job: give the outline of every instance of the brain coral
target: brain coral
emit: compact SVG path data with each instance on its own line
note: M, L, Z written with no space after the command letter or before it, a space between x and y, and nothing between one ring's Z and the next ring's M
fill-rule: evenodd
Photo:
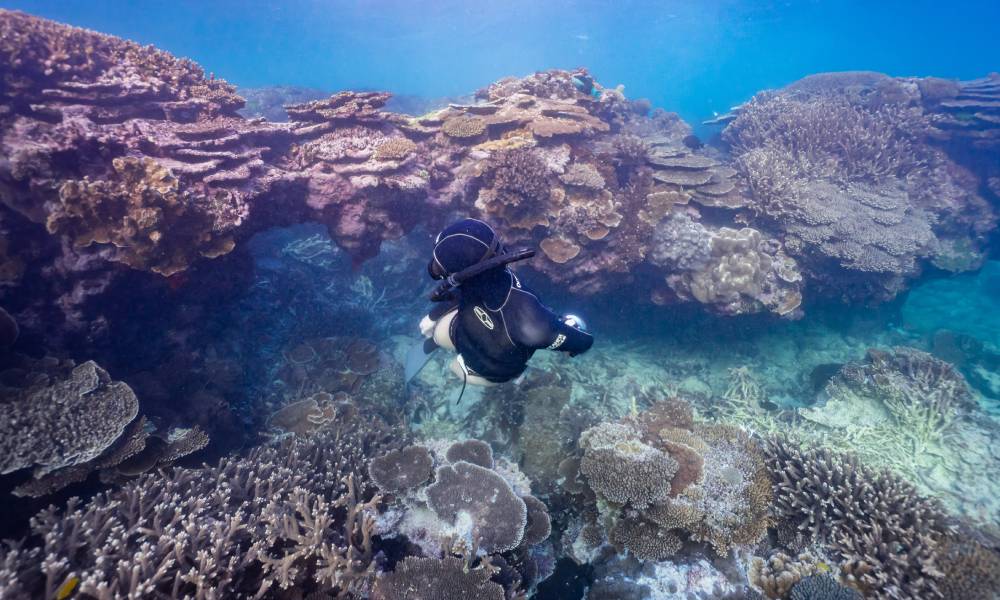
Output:
M453 465L442 466L437 471L434 483L427 488L427 500L430 507L440 518L458 527L466 526L471 529L471 537L477 547L488 553L501 552L513 549L521 543L527 523L527 510L525 502L515 493L508 482L494 471L466 462L460 462Z

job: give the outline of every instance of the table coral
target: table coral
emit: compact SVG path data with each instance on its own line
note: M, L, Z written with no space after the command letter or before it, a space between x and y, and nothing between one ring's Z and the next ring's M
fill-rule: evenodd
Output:
M429 480L432 474L433 460L428 450L421 446L414 445L398 450L394 450L384 455L373 458L369 464L369 472L372 479L379 488L391 492L400 492L423 484Z
M460 518L471 518L473 524L472 539L475 545L488 553L510 550L521 544L527 522L527 509L524 501L514 493L509 484L493 471L470 463L460 462L453 465L443 466L436 471L434 483L427 488L428 504L439 517L458 527Z
M0 437L5 445L0 462L0 472L9 473L24 468L35 467L37 477L68 466L89 462L98 457L120 437L127 426L138 414L138 399L125 383L112 380L108 373L91 360L73 368L67 373L38 374L40 378L30 386L14 391L0 422Z
M408 557L399 563L393 571L379 576L373 592L377 600L406 600L412 598L433 598L441 600L466 600L470 598L489 600L502 600L506 598L503 586L490 580L490 571L484 567L469 570L461 559L453 557L447 557L443 559Z

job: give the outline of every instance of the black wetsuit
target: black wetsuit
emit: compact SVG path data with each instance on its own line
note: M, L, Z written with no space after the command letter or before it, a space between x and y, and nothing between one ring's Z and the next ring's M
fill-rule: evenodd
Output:
M542 304L534 293L524 287L509 269L497 268L464 282L446 306L439 307L433 313L444 314L457 305L458 313L451 324L450 337L470 373L494 382L504 382L516 378L525 370L527 362L538 348L567 352L574 355L584 352L593 345L593 337L582 330L564 323L563 319Z

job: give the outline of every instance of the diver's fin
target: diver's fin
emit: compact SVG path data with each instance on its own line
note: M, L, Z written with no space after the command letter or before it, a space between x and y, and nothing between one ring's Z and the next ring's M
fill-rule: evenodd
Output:
M428 338L411 347L407 354L404 368L405 380L407 387L410 382L419 373L429 360L430 356L438 347L432 338Z

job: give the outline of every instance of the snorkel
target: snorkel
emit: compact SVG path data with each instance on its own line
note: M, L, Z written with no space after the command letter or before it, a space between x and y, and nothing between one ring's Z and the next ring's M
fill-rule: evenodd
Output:
M453 274L448 275L431 294L430 298L432 302L440 302L447 299L449 292L466 281L486 271L531 258L536 254L535 249L523 248L494 256Z

